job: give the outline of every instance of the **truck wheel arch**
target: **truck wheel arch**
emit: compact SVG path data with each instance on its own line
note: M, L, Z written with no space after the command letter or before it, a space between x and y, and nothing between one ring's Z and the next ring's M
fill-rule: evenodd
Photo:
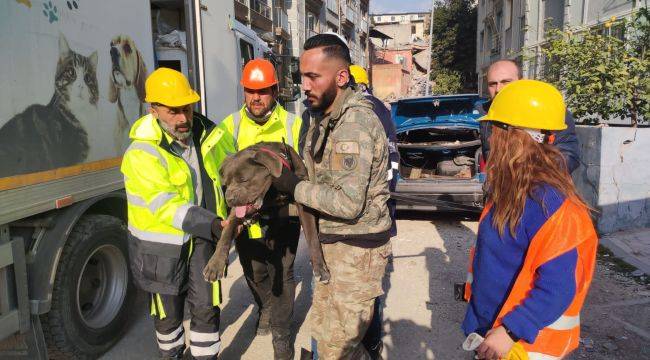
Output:
M120 219L126 223L127 219L127 207L125 191L121 190L108 193L85 200L59 210L55 213L54 226L47 230L36 246L29 251L32 258L28 263L28 274L30 309L33 315L45 314L50 310L54 280L61 252L76 224L83 215L90 214L99 214L110 215Z

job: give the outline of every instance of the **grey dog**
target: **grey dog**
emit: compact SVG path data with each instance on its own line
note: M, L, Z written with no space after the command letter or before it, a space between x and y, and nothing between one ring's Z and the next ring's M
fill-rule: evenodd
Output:
M298 154L290 147L282 143L270 142L261 142L238 152L226 158L222 164L220 171L222 182L226 187L226 201L231 210L229 214L227 224L223 230L220 238L217 242L215 251L203 271L204 279L211 282L223 278L227 264L228 253L239 226L252 219L266 206L265 201L273 202L276 206L288 203L289 199L287 195L279 194L273 199L268 199L267 195L272 183L272 177L279 177L282 171L283 166L288 167L301 179L308 179L308 171ZM325 283L329 282L330 274L325 263L320 242L318 238L316 217L314 211L295 202L300 222L308 244L313 271L316 280Z

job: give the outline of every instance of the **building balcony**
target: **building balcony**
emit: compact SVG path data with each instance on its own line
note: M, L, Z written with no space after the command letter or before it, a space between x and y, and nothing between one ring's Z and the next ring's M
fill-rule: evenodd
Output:
M364 34L368 34L369 30L369 25L367 20L363 18L362 18L359 24L360 32Z
M266 1L260 0L251 0L251 22L250 22L252 26L267 32L273 32L273 25L271 7L267 5Z
M350 6L344 6L346 7L342 8L344 15L343 19L344 19L343 25L354 26L357 22L357 15L354 9Z
M235 16L236 20L237 20L243 23L248 24L250 20L248 17L249 15L249 0L234 0L234 4Z
M339 15L338 3L337 0L327 0L326 6L329 11L337 15Z
M324 1L320 0L306 0L305 2L307 7L309 7L315 10L321 11L319 10L322 8Z
M274 16L274 21L275 35L283 38L289 40L291 36L290 28L288 19L288 15L285 9L276 6Z

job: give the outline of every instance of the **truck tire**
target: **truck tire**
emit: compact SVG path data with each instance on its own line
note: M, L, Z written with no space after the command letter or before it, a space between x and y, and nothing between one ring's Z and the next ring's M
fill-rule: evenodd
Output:
M81 217L75 226L62 250L53 284L51 310L42 316L43 333L48 347L48 354L51 359L94 359L106 351L117 342L127 329L136 293L129 271L127 237L126 225L118 218L106 215L92 214Z

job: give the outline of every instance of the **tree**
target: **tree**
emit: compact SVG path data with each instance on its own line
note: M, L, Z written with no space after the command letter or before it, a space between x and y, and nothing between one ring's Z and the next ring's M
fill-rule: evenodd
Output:
M434 74L432 90L432 93L436 95L454 94L459 92L462 88L461 79L460 73L452 70L440 69L442 70L437 70Z
M650 121L650 55L647 48L650 44L650 18L647 8L642 8L634 17L632 21L623 20L617 23L614 17L604 24L604 29L593 29L581 32L576 32L570 29L563 30L551 29L546 33L547 43L542 50L545 59L542 78L554 84L565 92L565 100L575 116L589 123L597 123L602 119L606 120L617 117L630 118L633 126L637 125L639 121ZM621 26L625 31L626 39L622 40L610 35L612 26Z
M476 68L476 42L477 20L477 8L474 0L441 0L436 2L432 24L433 29L432 50L432 81L436 78L438 72L445 72L452 71L459 74L462 88L477 90L475 66Z

